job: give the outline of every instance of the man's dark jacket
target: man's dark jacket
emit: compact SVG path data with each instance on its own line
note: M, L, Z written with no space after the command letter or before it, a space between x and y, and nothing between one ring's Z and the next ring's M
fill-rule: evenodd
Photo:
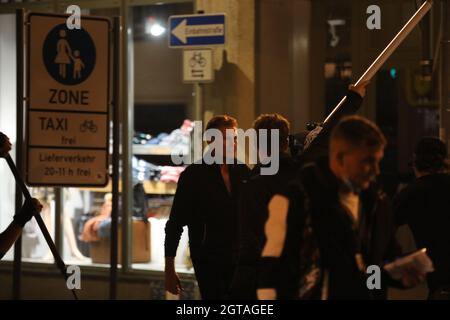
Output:
M274 175L260 175L261 165L257 165L252 171L250 181L245 185L239 210L239 217L240 235L238 264L231 289L231 298L251 300L256 299L257 276L259 259L265 242L264 227L268 215L267 206L271 198L276 194L286 192L289 181L293 179L297 171L302 165L315 160L328 154L329 137L332 130L339 121L345 116L355 114L362 104L362 97L352 91L347 91L347 101L324 125L321 131L308 148L299 157L294 159L288 155L280 153L279 171Z
M381 290L368 290L366 283L367 274L359 268L355 258L357 253L362 254L366 266L377 265L382 268L383 264L396 256L398 248L395 241L395 228L393 216L386 195L373 185L368 189L360 193L361 213L357 227L345 208L340 204L339 191L340 186L338 180L330 171L327 157L303 167L296 181L291 183L288 192L283 195L289 200L289 209L287 219L287 233L281 256L277 258L262 258L260 268L258 284L259 288L276 288L278 299L297 299L299 295L299 285L301 278L300 265L306 257L301 256L302 233L307 215L311 217L313 233L318 243L320 255L321 269L329 273L328 299L360 299L385 298L388 285L400 287L398 283L392 280L382 271L381 276ZM320 292L316 296L311 298L320 299Z
M434 264L435 272L428 275L428 285L431 292L435 291L442 287L450 288L450 175L445 173L438 173L424 176L419 178L410 185L400 192L398 196L394 199L394 209L397 225L408 224L412 231L418 248L427 248L427 252Z
M169 220L166 225L165 250L165 257L174 257L177 249L184 225L188 227L189 242L192 259L223 259L229 262L236 259L237 253L237 207L242 185L249 177L249 168L243 164L228 165L232 192L230 196L227 190L220 171L220 166L216 164L208 165L204 163L189 165L180 176Z

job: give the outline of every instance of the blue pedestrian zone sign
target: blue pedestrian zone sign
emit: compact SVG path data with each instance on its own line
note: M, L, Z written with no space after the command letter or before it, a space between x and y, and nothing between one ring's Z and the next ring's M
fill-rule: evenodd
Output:
M208 15L200 14L198 15L193 15L171 16L169 19L170 34L169 39L169 47L175 48L199 46L220 45L224 45L225 43L226 28L225 19L225 14L220 14Z
M30 30L27 39L27 58L28 80L30 84L27 88L29 99L29 108L37 110L58 110L108 113L110 98L109 89L110 21L107 19L84 16L81 29L68 30L66 23L67 16L41 13L30 13L26 18L30 21L26 28Z
M71 32L64 23L56 26L49 32L44 42L42 56L47 70L53 79L64 85L75 85L83 82L89 77L95 65L96 57L96 52L94 43L88 32L82 29Z

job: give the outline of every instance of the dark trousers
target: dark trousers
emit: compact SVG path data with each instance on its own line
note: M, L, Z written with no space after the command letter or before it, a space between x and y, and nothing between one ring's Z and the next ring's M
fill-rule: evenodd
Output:
M200 291L201 296L203 300L223 300L228 298L228 294L234 272L234 264L229 261L207 259L196 259L192 259L196 277Z
M236 300L257 300L256 292L257 288L257 269L256 264L251 266L244 266L238 265L235 270L232 283L230 290L230 298Z

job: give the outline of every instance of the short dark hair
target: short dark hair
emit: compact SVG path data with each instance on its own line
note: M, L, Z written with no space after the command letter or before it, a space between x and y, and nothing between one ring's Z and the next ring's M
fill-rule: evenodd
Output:
M416 146L414 154L414 160L413 162L415 167L418 171L427 172L436 172L450 168L447 161L447 147L445 143L439 139L435 137L423 137Z
M343 140L353 146L357 147L380 148L384 148L387 143L386 139L381 131L374 122L360 116L347 116L340 121L332 131L331 136L331 140Z
M269 130L274 129L279 129L279 136L280 150L285 150L288 146L288 139L290 131L290 124L288 120L280 114L275 113L273 114L262 114L255 120L253 124L253 128L258 131L261 129L265 129ZM270 139L270 133L267 138ZM270 146L270 140L268 144Z
M209 120L206 126L206 130L211 129L221 129L228 128L237 127L237 120L234 118L228 115L219 115L215 116Z

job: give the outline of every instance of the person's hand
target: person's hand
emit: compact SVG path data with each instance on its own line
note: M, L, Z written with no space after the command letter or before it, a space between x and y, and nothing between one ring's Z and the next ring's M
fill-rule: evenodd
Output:
M363 98L365 97L366 93L366 86L371 82L369 81L364 81L360 83L357 85L353 85L352 83L349 87L349 90L354 92L361 96Z
M165 271L165 289L172 294L177 295L179 295L183 289L181 285L181 283L177 274L174 270L169 269Z
M37 199L33 198L32 200L26 200L20 211L14 216L14 220L19 226L24 227L27 222L35 215L40 213L43 207L42 205Z
M11 149L11 144L8 137L2 133L0 131L0 157L3 158L8 154Z
M407 288L411 288L415 287L421 283L425 280L425 275L419 272L417 269L413 268L407 268L409 269L405 269L402 275L401 281L404 287Z

